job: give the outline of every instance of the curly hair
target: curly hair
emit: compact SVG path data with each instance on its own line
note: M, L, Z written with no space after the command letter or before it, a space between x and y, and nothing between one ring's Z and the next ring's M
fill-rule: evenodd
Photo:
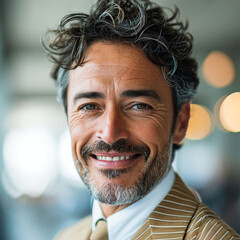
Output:
M86 50L93 42L102 41L119 42L129 44L140 47L144 52L149 60L155 64L163 68L164 78L171 87L174 105L175 116L177 115L183 103L193 98L195 94L199 81L197 75L197 62L191 57L193 36L187 32L188 25L179 21L179 10L176 6L174 10L168 10L172 13L169 18L163 8L146 0L98 0L90 11L90 14L80 13L69 14L62 19L58 29L48 31L42 40L42 44L44 48L48 53L49 58L56 64L52 75L57 83L59 92L58 96L67 111L67 90L69 82L69 70L74 69L84 63Z

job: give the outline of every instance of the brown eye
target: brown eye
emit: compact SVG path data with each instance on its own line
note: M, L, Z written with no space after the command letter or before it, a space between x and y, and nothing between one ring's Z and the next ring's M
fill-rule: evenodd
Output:
M138 110L145 110L152 109L152 107L150 105L142 103L138 103L138 104L133 105L132 108Z
M95 104L86 104L84 105L79 109L81 110L90 111L95 110L100 108Z

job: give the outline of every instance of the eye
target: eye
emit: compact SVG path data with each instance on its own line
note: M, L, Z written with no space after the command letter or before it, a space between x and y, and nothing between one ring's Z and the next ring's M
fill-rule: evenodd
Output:
M139 103L132 106L133 109L142 110L148 110L153 108L149 105L144 103Z
M80 110L90 111L94 110L98 110L99 108L99 106L95 104L86 104L82 106L81 105Z

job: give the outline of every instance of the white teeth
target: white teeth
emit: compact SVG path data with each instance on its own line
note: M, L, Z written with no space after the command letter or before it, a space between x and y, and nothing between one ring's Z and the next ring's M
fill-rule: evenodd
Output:
M112 161L117 161L130 159L134 156L118 156L114 157L102 156L98 156L96 155L97 160Z
M113 161L119 161L120 159L119 155L118 157L113 157Z

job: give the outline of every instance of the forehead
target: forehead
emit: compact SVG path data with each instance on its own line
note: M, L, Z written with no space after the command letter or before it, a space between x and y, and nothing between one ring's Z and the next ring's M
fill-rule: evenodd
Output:
M75 69L70 71L70 82L68 92L79 91L88 90L100 88L103 86L108 88L108 91L125 90L121 88L147 88L156 90L156 88L159 90L166 91L170 94L171 91L163 77L162 72L160 67L152 63L146 56L142 50L137 47L134 47L130 45L119 43L108 43L98 42L91 45L86 52L86 57L83 65Z
M105 42L96 42L89 47L86 52L86 57L84 62L88 63L93 62L97 64L103 64L101 63L109 64L118 63L116 64L127 66L130 62L133 67L137 67L140 65L147 65L151 62L147 59L143 51L138 47L133 45L121 43Z

